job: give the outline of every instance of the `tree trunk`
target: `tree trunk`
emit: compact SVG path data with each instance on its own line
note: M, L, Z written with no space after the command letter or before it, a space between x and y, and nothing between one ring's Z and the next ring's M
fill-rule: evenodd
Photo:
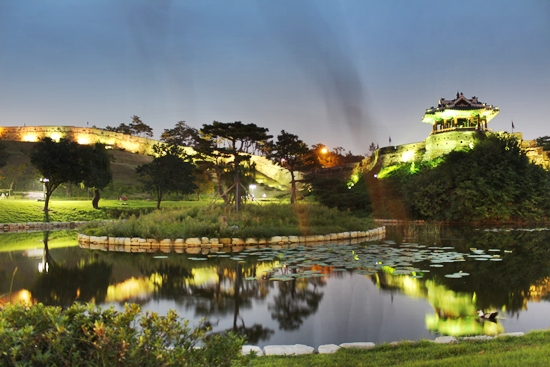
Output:
M294 171L291 170L290 172L291 176L291 191L290 202L291 204L295 203L296 199L296 183L294 175Z
M217 165L215 168L215 170L217 181L218 194L221 196L224 201L225 205L229 204L229 200L223 189L221 174L220 169Z
M94 189L94 196L92 200L92 204L94 209L99 209L98 202L99 204L100 197L100 193L99 189L95 188Z
M157 207L156 205L157 210L160 210L160 208L162 197L162 193L159 191L157 191Z

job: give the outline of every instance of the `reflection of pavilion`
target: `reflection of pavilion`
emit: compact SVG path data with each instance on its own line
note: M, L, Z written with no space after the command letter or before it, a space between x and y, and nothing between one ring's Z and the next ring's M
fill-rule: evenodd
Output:
M432 134L458 130L479 130L483 131L488 130L488 122L499 113L498 107L479 102L477 97L467 98L462 94L457 92L456 99L450 100L443 98L440 99L437 107L428 108L421 122L432 124Z

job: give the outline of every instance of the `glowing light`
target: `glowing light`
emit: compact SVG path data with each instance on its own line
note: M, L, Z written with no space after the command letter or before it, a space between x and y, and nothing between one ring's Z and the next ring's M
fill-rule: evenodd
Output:
M38 138L36 134L32 134L31 133L27 134L23 137L23 141L28 142L34 142L38 141Z
M79 136L77 139L78 144L82 145L86 145L90 144L90 141L88 137L83 136Z
M59 142L61 138L61 134L57 132L53 132L55 133L51 133L50 137L53 141L58 142Z
M412 160L414 158L415 152L414 150L409 150L405 152L401 155L401 161L404 162L408 162Z
M325 146L324 148L322 148L320 152L323 154L327 154L328 150Z

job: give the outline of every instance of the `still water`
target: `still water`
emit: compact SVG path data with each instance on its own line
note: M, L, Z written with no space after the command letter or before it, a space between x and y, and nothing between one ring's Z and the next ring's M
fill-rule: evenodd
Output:
M89 302L121 309L126 302L139 303L145 309L163 314L170 309L176 310L180 316L196 323L203 317L207 317L214 331L235 330L248 336L249 343L261 346L269 344L305 344L316 347L323 344L363 341L378 343L406 340L432 339L441 335L493 335L505 332L527 331L550 328L550 231L546 229L493 230L469 228L430 228L422 226L390 227L385 239L354 245L326 245L311 247L300 246L288 249L253 249L231 254L222 253L206 255L109 253L76 248L76 233L66 231L0 235L0 302L41 302L52 305L67 306L76 301ZM481 321L476 317L476 309L500 311L497 322Z

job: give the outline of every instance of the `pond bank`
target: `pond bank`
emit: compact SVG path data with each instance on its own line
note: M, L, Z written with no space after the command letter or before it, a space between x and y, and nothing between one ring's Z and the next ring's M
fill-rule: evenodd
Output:
M153 253L158 251L168 253L172 252L194 254L216 252L238 252L245 249L266 247L275 248L286 248L290 246L306 245L311 246L331 242L339 244L355 244L368 240L381 239L385 237L386 227L382 226L368 231L357 231L334 233L323 235L297 236L275 236L267 239L243 238L213 238L201 237L157 240L134 237L123 237L89 236L82 234L78 234L78 242L80 247L95 250L118 252L141 253Z
M82 221L76 222L39 222L17 223L12 223L6 224L0 223L0 232L29 232L47 230L75 229L79 226L88 222Z
M243 345L242 350L242 354L246 355L253 352L258 356L269 356L302 355L315 353L315 348L313 347L301 344L293 345L267 345L263 349L257 346L249 345ZM485 335L470 336L457 338L453 336L442 336L430 341L437 344L454 344L464 340L486 341L502 337L520 337L526 334L522 332L513 332L511 333L503 333L494 337ZM330 354L335 353L339 348L356 349L371 349L375 347L375 343L369 342L353 342L351 343L343 343L339 345L333 344L320 345L317 349L317 354ZM389 345L397 345L403 343L420 343L407 340L390 342Z

